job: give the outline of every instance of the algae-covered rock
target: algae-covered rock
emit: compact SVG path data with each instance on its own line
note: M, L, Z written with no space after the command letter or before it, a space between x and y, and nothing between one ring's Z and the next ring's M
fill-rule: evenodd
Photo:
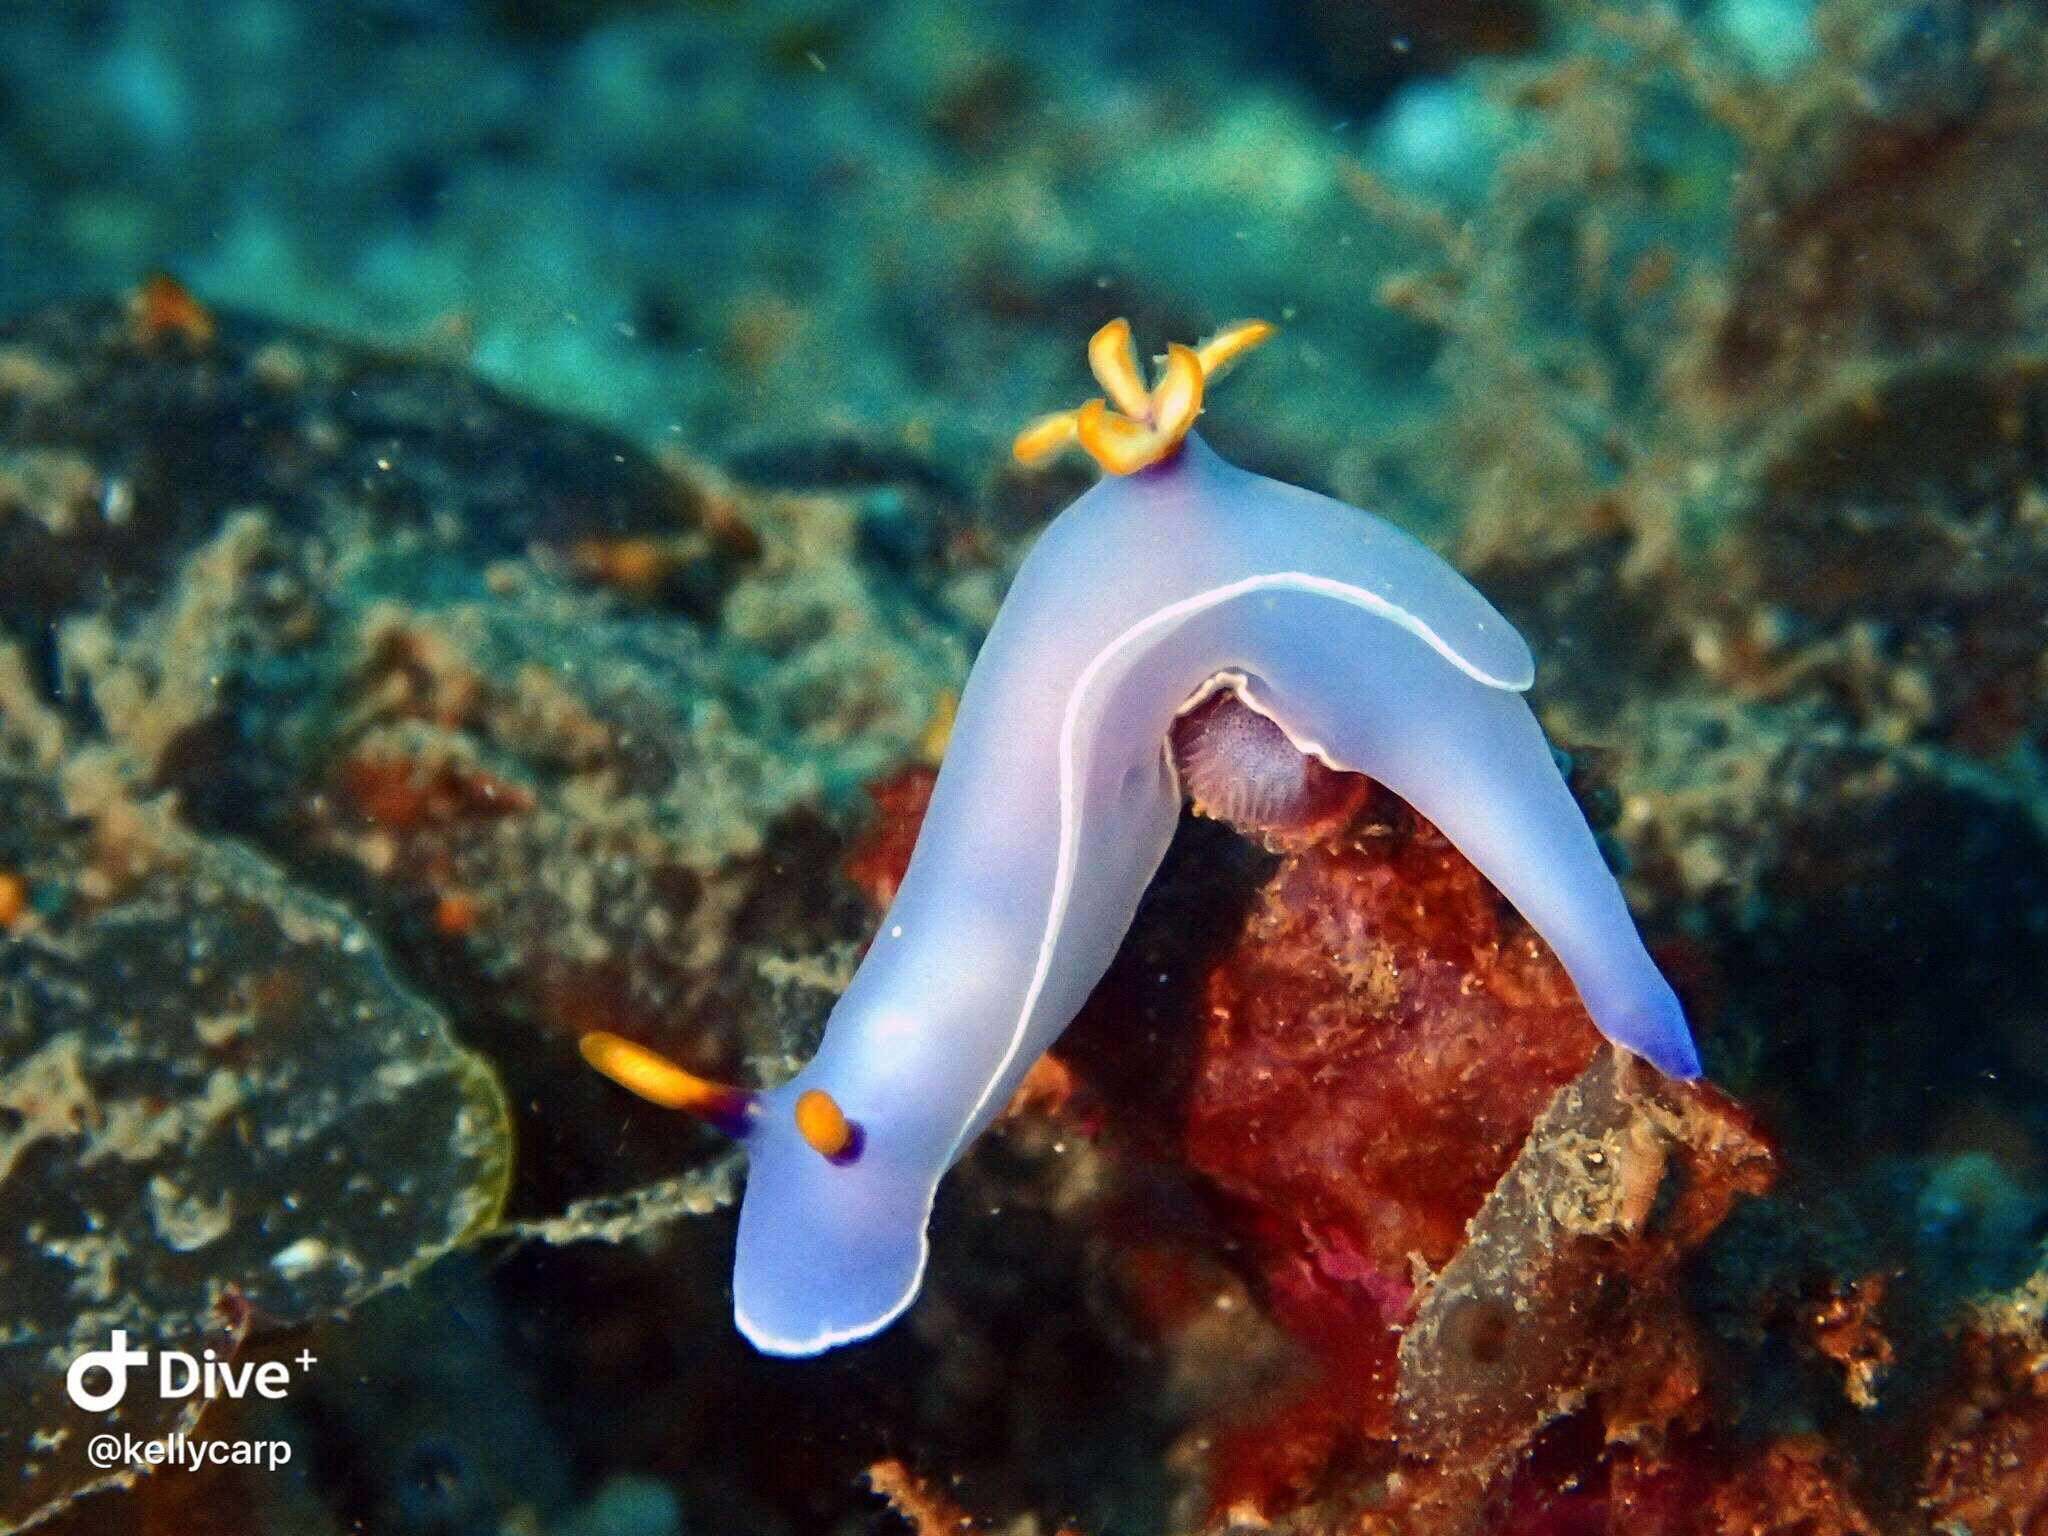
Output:
M1922 1503L1939 1530L2021 1535L2041 1529L2048 1520L2048 1395L2042 1384L2048 1373L2048 1266L2010 1293L1985 1300L1963 1330L1959 1379L1928 1437Z
M598 1025L635 1034L706 1071L770 1077L807 1044L858 930L843 891L783 875L833 857L826 821L870 777L914 752L942 690L957 684L987 603L987 556L947 569L927 553L869 567L861 558L885 504L905 513L893 486L850 495L757 491L678 455L656 457L590 427L534 411L457 369L205 308L160 281L119 302L53 307L0 325L0 636L16 640L22 709L147 792L166 792L193 831L252 841L291 878L346 903L506 1079L519 1113L551 1140L517 1206L533 1216L674 1172L677 1126L647 1114L618 1136L619 1096L579 1064L573 1037Z
M365 541L420 531L481 561L551 538L624 534L667 527L672 484L645 456L615 454L612 438L575 422L519 408L468 373L208 310L178 326L147 310L149 288L129 306L107 301L48 308L0 325L0 530L9 557L0 568L0 613L49 619L89 604L121 613L153 596L173 568L238 509L262 508L279 527L304 533L348 525Z
M489 1067L454 1041L444 1016L398 983L365 930L338 908L290 884L264 859L232 844L201 842L144 808L114 800L77 816L51 780L13 771L0 777L0 866L23 885L28 904L0 936L0 1312L0 1462L19 1473L0 1485L0 1530L33 1521L92 1485L133 1476L88 1464L89 1437L112 1431L152 1438L197 1419L192 1399L159 1403L152 1379L139 1372L115 1411L87 1414L65 1397L69 1363L123 1329L130 1348L231 1351L252 1321L271 1326L320 1319L404 1278L494 1220L511 1166L506 1105Z
M1401 1343L1397 1406L1404 1449L1457 1472L1485 1475L1526 1444L1551 1420L1603 1392L1608 1441L1644 1439L1694 1410L1701 1367L1673 1284L1682 1259L1718 1227L1737 1199L1762 1193L1772 1183L1772 1154L1750 1123L1715 1090L1670 1084L1619 1052L1609 1051L1554 1097L1508 1171L1472 1220L1463 1249L1427 1287Z

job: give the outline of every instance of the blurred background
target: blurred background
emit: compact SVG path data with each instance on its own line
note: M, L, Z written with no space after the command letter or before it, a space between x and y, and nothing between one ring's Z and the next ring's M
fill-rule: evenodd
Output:
M1536 126L1457 70L1460 63L1538 48L1547 24L1535 5L1200 1L1160 6L893 3L833 6L734 0L468 4L397 0L341 5L174 0L167 4L8 5L1 70L0 299L10 307L127 285L162 267L214 302L454 357L530 399L720 456L776 452L835 433L979 466L1021 419L1073 394L1075 339L1106 313L1129 310L1153 347L1246 313L1284 319L1300 334L1289 368L1268 370L1260 412L1326 476L1369 473L1346 413L1397 410L1425 381L1432 338L1376 300L1403 235L1360 201L1362 169L1454 206L1481 195L1501 154ZM1726 0L1693 23L1762 71L1788 70L1814 45L1798 0Z

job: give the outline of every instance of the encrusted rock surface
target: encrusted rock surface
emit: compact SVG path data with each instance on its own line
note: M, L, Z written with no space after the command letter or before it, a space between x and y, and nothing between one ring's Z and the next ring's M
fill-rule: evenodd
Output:
M0 863L26 885L30 904L0 939L0 1217L10 1238L0 1253L0 1451L13 1471L0 1498L0 1529L31 1521L83 1488L133 1476L86 1460L89 1437L112 1431L147 1439L197 1423L197 1400L159 1400L151 1371L135 1373L127 1401L108 1414L81 1412L64 1395L69 1363L124 1330L130 1347L232 1356L254 1321L269 1329L321 1320L409 1276L494 1223L512 1171L508 1110L493 1072L453 1038L445 1016L396 981L364 927L248 850L193 838L155 808L114 800L83 810L47 779L0 771Z

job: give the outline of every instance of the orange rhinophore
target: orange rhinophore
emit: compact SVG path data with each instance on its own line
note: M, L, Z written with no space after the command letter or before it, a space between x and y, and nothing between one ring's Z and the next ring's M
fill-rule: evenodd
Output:
M11 928L21 920L28 910L28 894L25 882L17 875L10 873L0 873L0 929Z
M859 1127L847 1118L835 1099L824 1090L812 1089L801 1093L794 1104L794 1116L799 1133L811 1148L830 1161L847 1161L858 1154L861 1139Z

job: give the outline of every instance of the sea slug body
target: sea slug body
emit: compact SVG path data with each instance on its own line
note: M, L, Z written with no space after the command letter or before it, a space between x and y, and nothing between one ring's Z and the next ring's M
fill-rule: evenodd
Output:
M1240 326L1201 349L1174 348L1157 389L1145 388L1120 321L1099 332L1090 354L1109 399L1039 422L1018 439L1020 459L1078 442L1112 471L1050 524L1024 563L971 672L913 857L874 943L833 1011L817 1055L790 1083L714 1110L746 1137L750 1162L733 1276L737 1326L764 1352L806 1356L877 1333L914 1300L928 1259L927 1225L938 1180L1003 1107L1026 1072L1071 1020L1111 961L1178 822L1185 791L1169 741L1177 720L1223 689L1273 723L1301 755L1377 781L1408 802L1459 847L1549 942L1603 1033L1673 1076L1696 1077L1700 1066L1680 1004L1650 958L1526 699L1534 663L1522 638L1472 586L1425 546L1372 514L1230 466L1189 432L1208 379L1267 329ZM663 1068L607 1036L585 1044L593 1064L671 1103L694 1093L650 1086Z

